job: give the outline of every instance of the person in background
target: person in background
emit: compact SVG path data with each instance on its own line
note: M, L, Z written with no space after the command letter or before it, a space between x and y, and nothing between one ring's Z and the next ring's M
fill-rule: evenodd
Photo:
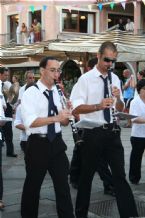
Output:
M35 17L33 24L34 31L35 37L35 42L40 42L41 40L41 25L39 21L38 23L38 21Z
M140 79L142 80L139 80L136 87L137 87L137 89L138 95L131 101L130 110L130 114L138 116L136 118L132 119L132 124L131 137L130 139L132 148L130 156L130 162L129 175L129 179L132 184L138 184L141 178L141 167L142 159L145 148L145 79Z
M125 69L123 72L123 75L125 79L125 82L123 86L123 94L125 105L125 112L128 113L129 113L130 103L134 97L135 87L135 80L129 69ZM127 124L123 127L128 128L132 127L131 126L131 121L132 120L128 119Z
M73 107L72 115L80 115L80 120L86 118L91 122L98 122L98 127L90 129L91 128L84 128L83 143L81 151L81 173L79 181L75 210L76 218L87 218L90 200L92 181L101 156L104 155L111 169L115 191L118 209L121 218L138 217L138 213L136 207L133 195L130 187L125 177L124 158L124 151L120 136L121 132L120 128L114 120L111 109L113 106L115 110L122 111L124 107L123 98L121 91L120 82L119 78L113 72L109 72L112 66L116 61L117 57L117 48L112 42L108 41L102 43L97 54L98 62L94 68L81 76L78 81L70 100L72 101ZM110 90L108 90L108 84L112 80ZM109 95L109 91L111 92L111 96Z
M12 107L13 109L13 111L14 113L17 106L18 95L20 86L19 84L18 77L14 75L12 77L12 84L9 90L8 97L8 99L7 100Z
M13 110L12 107L8 101L9 90L11 86L11 84L8 80L9 76L9 69L5 68L2 68L4 69L0 72L1 76L2 86L2 90L6 103L6 105L5 116L8 117L12 118L13 114ZM17 154L14 153L14 151L13 136L12 123L10 120L9 122L5 122L7 123L2 127L2 130L4 138L6 145L6 155L9 157L17 157Z
M81 171L81 147L83 146L83 142L82 141L78 143L77 142L74 135L74 141L75 145L73 151L73 155L71 160L70 169L70 182L73 188L77 189L78 188L78 184ZM112 175L109 168L108 167L107 160L106 162L105 158L101 157L100 160L98 167L96 170L98 173L100 177L103 182L104 190L104 194L115 196L114 188L113 183ZM97 57L94 57L88 61L87 68L88 71L94 68L96 65L98 61ZM76 130L78 131L79 138L81 139L81 134L83 138L83 130L81 129Z
M28 31L28 43L30 44L34 43L35 39L35 36L33 24L32 24Z
M140 81L141 79L145 79L145 69L140 71L137 73L137 81ZM134 96L135 98L138 94L137 89L135 86L135 91Z
M23 44L27 44L27 33L28 35L27 27L25 23L22 23L21 30L20 29L21 37L21 43Z
M118 29L122 31L125 31L125 29L122 18L120 18L117 25L118 25Z
M26 176L23 188L21 204L21 214L22 218L38 218L38 211L40 191L42 183L47 172L47 170L52 178L56 197L56 206L57 210L58 218L74 218L73 209L68 181L69 166L69 162L65 152L66 146L62 138L61 129L61 125L68 125L69 121L70 113L68 109L63 109L61 102L60 96L57 89L55 84L55 80L58 80L61 71L59 62L53 57L47 57L43 58L40 62L40 79L36 84L36 85L29 88L24 92L21 103L21 111L22 117L28 138L27 145L27 150L25 156L26 172Z
M16 42L17 44L21 44L21 33L19 23L20 22L16 21Z
M0 208L1 212L3 210L5 206L3 200L3 183L2 168L2 149L3 145L2 136L2 127L5 123L1 121L0 122ZM1 73L0 74L0 116L3 117L4 117L4 108L6 108L6 105L3 94L2 93L2 88ZM4 67L1 66L0 68L0 72L3 72L4 71Z
M129 17L127 20L126 29L126 31L131 32L135 31L134 30L134 21L133 23Z
M20 103L16 109L16 113L14 122L14 126L18 129L21 130L20 139L20 145L21 149L24 153L25 155L26 151L26 146L28 137L27 137L24 124L23 123L21 112L21 105ZM30 87L34 85L36 83L30 83L25 86L25 90L26 90Z
M137 73L137 80L140 81L141 79L145 79L145 69L140 71Z
M21 103L21 100L26 87L28 85L35 82L35 76L33 71L29 70L25 72L25 77L24 75L25 80L25 84L19 89L18 104Z

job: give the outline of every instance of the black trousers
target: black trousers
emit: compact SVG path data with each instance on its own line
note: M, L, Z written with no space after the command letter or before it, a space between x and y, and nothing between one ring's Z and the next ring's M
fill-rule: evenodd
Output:
M130 181L137 183L138 183L141 177L141 168L142 158L145 148L145 138L133 137L131 137L131 141L132 149L130 157L130 162L129 177Z
M94 176L99 159L102 154L106 157L108 163L109 163L112 173L113 179L113 183L115 187L116 197L119 213L121 218L137 217L138 215L133 195L129 185L126 180L125 176L124 163L124 151L123 147L121 143L120 135L120 131L114 133L112 130L99 128L96 128L91 130L86 129L84 135L84 145L81 150L81 156L82 160L81 173L79 183L78 191L76 201L76 205L75 212L77 218L87 218L90 199L92 181Z
M27 141L21 141L20 144L20 146L22 150L24 153L25 154L26 153L27 145Z
M41 186L47 171L48 171L52 178L56 197L56 205L58 216L60 218L74 218L73 209L68 181L69 165L68 159L65 153L66 146L63 141L61 136L57 136L55 140L51 144L47 138L41 138L37 135L33 134L28 139L27 148L25 156L26 168L26 178L24 184L22 196L21 207L21 212L22 218L37 218L38 216L39 197L40 191Z
M3 196L3 184L2 171L2 140L0 140L0 200L2 200Z
M81 167L81 147L83 146L83 142L82 142L78 144L75 144L73 151L73 155L71 160L70 169L70 182L78 184L79 179L80 175ZM106 160L105 161L105 157L101 157L99 163L97 167L96 165L96 170L98 173L100 177L103 182L103 185L106 189L110 187L110 186L113 187L113 182L112 175L108 166L108 164Z
M13 122L6 122L4 126L3 125L2 130L4 138L6 145L6 149L7 149L6 153L9 154L13 154L14 152L13 138L12 123ZM8 117L12 117L12 108L10 104L8 103L7 102L7 107L5 112L5 116Z

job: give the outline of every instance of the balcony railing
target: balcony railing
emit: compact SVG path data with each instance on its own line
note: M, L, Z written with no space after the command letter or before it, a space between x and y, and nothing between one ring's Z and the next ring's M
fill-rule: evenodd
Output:
M16 43L17 45L16 35L14 36L13 37L11 33L6 33L4 34L0 34L0 44L3 45L7 44ZM19 43L17 44L31 44L31 40L30 42L29 38L28 36L26 40L25 41L25 43L22 39L22 34L20 34L18 35L19 39ZM41 41L47 40L45 38L45 30L41 30Z

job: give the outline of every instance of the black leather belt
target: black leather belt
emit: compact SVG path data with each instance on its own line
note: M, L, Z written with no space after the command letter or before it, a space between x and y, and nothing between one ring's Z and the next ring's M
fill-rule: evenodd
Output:
M96 131L98 130L109 131L118 132L119 131L120 133L120 128L117 124L111 123L109 124L104 124L101 126L97 127L92 130Z
M114 126L114 124L112 123L108 123L110 124L104 124L101 126L97 128L105 129L108 130L106 129L112 130Z
M31 134L30 136L42 138L47 138L47 134ZM56 132L56 136L61 136L61 132L57 133Z

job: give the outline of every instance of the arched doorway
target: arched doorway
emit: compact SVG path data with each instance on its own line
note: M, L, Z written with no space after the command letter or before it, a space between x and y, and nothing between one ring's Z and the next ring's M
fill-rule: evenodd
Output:
M61 78L63 82L65 91L67 96L69 96L74 85L77 81L78 79L81 75L81 71L79 65L73 60L66 60L68 61L64 61L61 65L62 72L61 77Z

